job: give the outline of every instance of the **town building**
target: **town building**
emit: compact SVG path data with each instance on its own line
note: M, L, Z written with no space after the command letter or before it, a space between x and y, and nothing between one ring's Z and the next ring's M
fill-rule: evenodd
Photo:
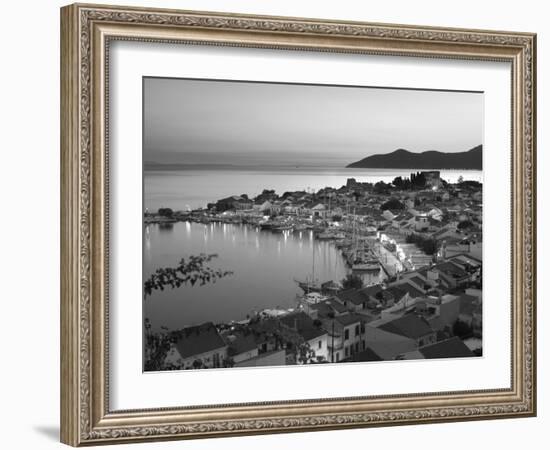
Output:
M328 332L329 361L334 362L338 362L343 361L349 358L354 354L358 352L366 349L366 343L364 339L365 323L366 320L364 316L354 313L348 313L331 318L327 318L323 320L323 326Z
M317 362L328 361L329 356L328 341L328 332L323 329L320 321L317 323L303 311L300 311L291 313L280 318L281 323L289 329L294 331L303 339L303 343L314 353L312 360Z
M442 184L442 182L440 176L440 171L422 171L421 173L424 177L426 182L426 186L428 186L434 188L439 188Z
M216 368L223 367L227 356L227 345L212 322L207 322L200 325L185 328L179 331L173 333L175 340L172 344L165 359L165 364L174 366L181 369Z
M383 330L414 340L419 347L430 344L435 343L437 335L436 333L425 319L415 314L406 314L402 316L381 324L379 327Z

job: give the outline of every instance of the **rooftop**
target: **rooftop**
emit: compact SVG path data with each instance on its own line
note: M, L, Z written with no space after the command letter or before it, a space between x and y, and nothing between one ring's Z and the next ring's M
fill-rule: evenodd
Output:
M385 292L389 293L393 296L395 300L399 300L404 297L407 293L407 291L401 287L403 286L401 285L398 286L396 285L388 287L385 291Z
M383 324L379 328L386 331L414 339L417 339L434 332L426 320L413 314L406 314L398 318Z
M375 297L378 292L382 291L382 286L380 285L371 285L373 286L366 287L362 289L361 288L361 293L366 294L364 295Z
M356 289L347 289L349 290L342 291L337 294L337 296L340 300L353 303L353 304L360 305L368 299L363 295L362 295L361 291Z
M297 312L289 314L280 318L281 323L282 323L289 328L295 329L297 333L301 336L307 341L314 339L328 333L321 328L316 326L311 318L304 312L300 311L301 312Z
M253 350L257 348L257 343L252 334L248 335L239 335L236 339L232 341L229 345L228 353L231 355L237 355L249 351Z
M226 345L216 328L212 322L206 322L206 323L196 326L189 327L173 333L177 338L175 345L182 358L186 358L197 355L224 348Z
M331 313L339 314L340 313L344 313L347 311L346 307L339 302L333 299L328 299L311 305L309 307L318 311L319 315L326 317Z
M438 271L452 276L456 276L461 277L467 275L467 272L465 271L457 265L449 261L437 264L434 268Z
M417 285L421 287L423 287L426 283L427 282L418 276L413 276L415 277L411 277L410 280L411 281Z
M357 362L363 362L382 361L383 359L382 357L375 352L372 348L368 347L365 350L358 353L355 353L351 358L352 361Z
M339 316L335 316L335 320L344 326L348 326L354 324L366 321L367 318L355 313L350 313Z
M411 298L416 298L424 296L423 292L411 284L407 282L405 282L400 284L396 285L400 291L404 291L404 292L408 293ZM423 286L423 283L420 285Z
M455 336L449 339L419 348L419 350L425 358L446 358L469 357L475 356L472 352L461 339Z

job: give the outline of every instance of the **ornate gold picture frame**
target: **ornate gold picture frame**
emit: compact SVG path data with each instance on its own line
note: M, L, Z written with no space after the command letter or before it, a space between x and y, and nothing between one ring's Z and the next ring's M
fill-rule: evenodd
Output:
M247 15L74 4L61 9L61 415L61 441L73 446L171 439L180 439L392 425L534 416L536 412L536 185L536 138L535 99L536 77L536 36L530 33L440 28ZM457 59L468 61L503 61L511 64L512 134L512 171L511 178L512 216L511 383L510 388L398 395L222 405L117 411L109 407L109 313L108 290L109 225L108 68L110 43L118 40L326 52Z

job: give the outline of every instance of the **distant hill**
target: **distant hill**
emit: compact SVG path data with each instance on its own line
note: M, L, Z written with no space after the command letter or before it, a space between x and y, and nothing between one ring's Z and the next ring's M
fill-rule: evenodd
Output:
M447 153L436 151L427 151L420 153L414 153L403 149L399 149L387 154L372 155L361 160L350 164L345 167L352 168L372 168L395 169L459 169L482 170L482 145L479 145L466 152L451 153Z

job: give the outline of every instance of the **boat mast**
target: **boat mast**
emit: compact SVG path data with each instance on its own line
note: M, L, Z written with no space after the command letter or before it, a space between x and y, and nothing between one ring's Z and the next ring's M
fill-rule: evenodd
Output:
M313 235L312 238L312 243L313 247L312 256L312 285L314 285L315 281L315 239Z
M357 259L358 247L357 241L356 226L356 209L354 206L353 213L354 217L353 218L353 236L352 238L354 252L353 250L353 256L354 260Z

